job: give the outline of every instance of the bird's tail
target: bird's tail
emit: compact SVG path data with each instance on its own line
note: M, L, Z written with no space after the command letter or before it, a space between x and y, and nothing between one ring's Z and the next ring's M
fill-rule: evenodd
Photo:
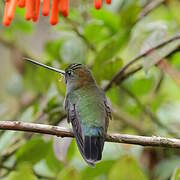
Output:
M87 161L90 162L94 163L100 160L101 160L102 156L102 154L104 143L104 137L100 136L85 136L84 143L84 155Z

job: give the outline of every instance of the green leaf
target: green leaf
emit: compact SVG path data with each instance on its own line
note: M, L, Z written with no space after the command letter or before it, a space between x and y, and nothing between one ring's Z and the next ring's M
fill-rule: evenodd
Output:
M50 61L51 60L55 60L53 59L60 60L60 56L59 52L61 47L64 42L64 40L57 40L55 41L50 41L45 44L45 51Z
M56 79L54 78L58 75L56 73L49 71L46 69L32 65L27 63L25 66L25 70L26 72L24 76L23 77L25 87L34 90L36 92L42 92L47 91L48 86Z
M62 107L62 101L63 103L62 99L60 102L58 96L53 96L48 100L47 105L44 110L45 113L49 113L54 110L56 109L54 108L59 108L59 111L63 110L62 109L61 105Z
M158 110L165 101L167 97L167 96L159 94L159 96L155 97L157 98L152 99L151 106L152 111L154 112Z
M95 71L94 75L95 75L97 79L101 79L110 80L116 73L120 68L121 70L121 68L123 64L123 63L122 59L117 57L112 60L106 61L100 65L104 67L103 68L99 68L99 70L96 69L98 67L94 68L97 70L93 70Z
M134 26L134 24L137 20L138 15L141 9L139 4L138 1L131 0L127 0L122 4L124 4L121 10L120 15L120 19L121 27L123 27L127 29L128 31L129 27L130 29L133 24Z
M180 52L176 52L178 53L174 53L171 58L171 63L177 67L179 70L180 68L180 60L179 62L180 56Z
M46 100L46 105L44 105L43 111L44 115L48 116L47 117L47 120L52 124L59 122L59 118L63 116L64 116L65 112L64 110L63 103L64 99L57 90L55 85L53 83L52 86L49 88L48 93Z
M168 179L170 178L173 173L173 172L175 168L180 166L180 158L177 156L171 156L170 158L166 159L164 159L161 161L160 162L156 167L154 172L155 176L155 179L161 180Z
M177 168L176 168L171 178L171 180L179 180L180 178L180 167L179 167Z
M59 179L67 180L72 179L73 176L73 180L80 180L81 179L80 176L80 172L75 169L76 168L70 167L69 166L63 169L62 170L58 175L58 179Z
M5 150L9 148L8 147L12 144L12 140L15 140L18 136L19 138L20 134L14 131L5 131L0 137L0 155L1 155L5 152L7 151Z
M66 156L68 161L71 161L75 155L76 145L75 141L72 141L68 149Z
M68 18L73 22L77 22L77 20L79 24L83 23L84 21L84 17L82 15L81 8L83 7L80 6L79 6L75 7L76 8L71 7L71 11L69 11L69 13ZM78 9L79 7L79 11Z
M34 172L40 175L48 177L53 177L51 178L58 176L56 174L51 171L48 167L46 162L44 158L43 160L42 160L34 165L33 168Z
M119 69L122 65L122 61L117 55L117 54L121 49L122 47L125 43L127 39L127 33L123 32L117 35L107 42L106 43L102 49L98 52L95 58L94 63L93 69L92 69L94 74L97 79L96 80L98 81L103 78L102 73L101 75L100 71L102 72L103 70L102 66L105 67L106 64L102 64L104 63L111 62L111 64L115 64L117 63L118 67L116 68ZM114 72L110 72L113 74L114 74ZM115 68L116 65L114 65ZM104 74L105 76L105 73Z
M133 180L147 180L147 178L141 167L139 165L137 161L131 156L126 155L122 157L121 157L118 162L113 165L111 170L108 176L108 178L109 180L111 179L126 180L124 179Z
M134 94L139 95L144 95L148 93L152 88L154 84L154 80L153 77L150 77L146 78L133 78L130 80L126 82L129 90L131 90Z
M24 163L19 166L17 171L14 171L10 172L10 174L3 180L19 180L17 179L22 180L37 180L36 176L34 175L30 165L26 163Z
M16 153L17 162L19 163L25 161L30 163L33 164L37 163L37 162L46 157L48 150L49 146L47 142L45 142L42 138L38 137L34 137L36 138L33 138L27 142L22 146L20 147Z
M98 63L98 65L105 61L106 61L114 57L117 52L120 51L121 47L123 46L127 39L127 33L123 32L120 32L120 33L115 36L114 36L106 42L106 43L97 54L95 59L95 63Z
M120 24L119 17L114 13L104 9L98 10L97 10L93 8L91 12L92 12L92 16L99 20L102 20L104 24L105 25L109 28L110 28L112 32L117 32L119 30Z
M104 61L111 59L118 50L117 43L118 45L117 39L113 38L114 39L109 40L105 45L98 53L95 59L95 65L98 64L98 65ZM112 53L109 53L110 52Z
M169 22L167 21L171 22L171 27L172 25L172 23L174 20L172 13L171 14L169 9L170 8L168 8L162 4L163 5L161 5L152 11L149 15L149 19L155 21L159 21L157 20L162 21L164 21Z
M118 88L120 87L115 86L113 87L106 93L107 95L110 99L112 103L117 105L120 106L124 105L124 102L126 98L123 94L123 92Z
M96 164L96 165L93 169L90 167L85 168L81 173L82 175L82 179L85 179L90 180L96 177L103 176L107 176L107 175L115 162L116 161L111 160L108 160L104 161L99 162L101 163Z
M34 118L34 108L35 107L31 106L25 109L25 110L21 115L19 119L20 121L27 122L32 122Z
M62 163L58 160L57 159L54 154L53 147L53 143L51 140L51 143L50 141L48 145L49 147L48 151L46 148L47 155L46 158L46 162L48 167L52 172L56 173L60 172L60 170L64 167Z
M177 23L180 25L180 18L179 14L180 4L179 0L172 0L174 1L169 1L168 6Z
M104 26L101 22L97 21L94 21L89 23L85 26L84 31L84 36L91 42L95 45L97 45L97 43L101 43L104 40L108 38L109 38L109 32L107 28L105 27Z

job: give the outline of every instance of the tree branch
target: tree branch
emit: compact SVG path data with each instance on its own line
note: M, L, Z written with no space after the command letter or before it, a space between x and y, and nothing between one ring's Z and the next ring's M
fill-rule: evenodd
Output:
M119 143L134 144L144 146L150 146L163 147L180 148L180 139L170 138L160 137L154 136L150 137L146 136L130 135L126 134L108 134L106 137L106 141L109 142ZM23 131L30 132L39 133L44 134L55 135L59 137L74 137L74 136L71 130L63 127L54 126L41 124L29 123L22 122L16 121L0 121L0 129L5 130Z
M124 76L127 69L132 65L138 61L142 58L146 56L151 52L156 49L158 49L176 40L180 39L180 34L178 34L169 39L164 41L153 47L142 53L138 55L127 63L112 79L107 85L104 89L107 91L108 90L112 87L113 84L117 84L117 83L121 82L122 75L123 76Z
M145 17L151 12L153 12L151 11L158 7L163 3L166 1L164 0L154 0L152 1L145 6L140 13L138 17L138 21Z

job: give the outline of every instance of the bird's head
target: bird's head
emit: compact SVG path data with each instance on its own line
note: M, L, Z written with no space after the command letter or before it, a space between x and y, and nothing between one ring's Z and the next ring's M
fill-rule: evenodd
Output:
M68 66L65 70L65 81L67 88L69 91L72 90L80 88L86 86L91 85L95 83L95 81L90 71L87 66L86 66L82 64L72 64Z

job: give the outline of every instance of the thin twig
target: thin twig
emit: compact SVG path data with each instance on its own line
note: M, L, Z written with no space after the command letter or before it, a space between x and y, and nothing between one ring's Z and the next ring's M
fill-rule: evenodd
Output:
M150 146L163 147L180 148L180 139L170 138L160 137L154 136L150 137L146 136L130 135L126 134L108 134L106 137L106 141L109 142L119 143L134 144L144 146ZM44 134L55 135L59 137L74 137L74 136L71 130L63 127L47 125L42 124L28 123L16 121L0 121L0 129L7 130L22 131L38 133Z
M138 16L138 20L136 21L138 21L145 17L151 12L162 4L165 0L154 0L152 1L145 6L144 7Z
M170 76L173 81L174 79L174 81L178 87L179 85L180 87L180 74L178 70L173 67L173 66L169 64L168 60L164 58L165 59L161 59L163 60L159 61L157 65L159 68L160 69L165 73L163 74L166 74Z
M120 80L122 76L124 76L126 70L132 65L138 61L142 58L146 56L151 52L156 49L158 49L176 40L180 39L180 34L178 34L173 37L167 40L162 42L155 46L142 53L138 55L127 63L112 79L107 85L107 86L103 89L108 90L112 87L112 85L117 83L118 82L119 84L119 78Z
M160 75L160 76L156 86L154 90L154 92L156 95L159 91L162 85L164 78L164 74L161 70Z
M132 75L140 71L143 67L140 65L138 66L134 68L133 68L127 72L123 74L123 75L118 78L118 85L119 85L127 79ZM110 85L110 83L102 89L104 89L104 91L107 91L112 87L108 85Z

